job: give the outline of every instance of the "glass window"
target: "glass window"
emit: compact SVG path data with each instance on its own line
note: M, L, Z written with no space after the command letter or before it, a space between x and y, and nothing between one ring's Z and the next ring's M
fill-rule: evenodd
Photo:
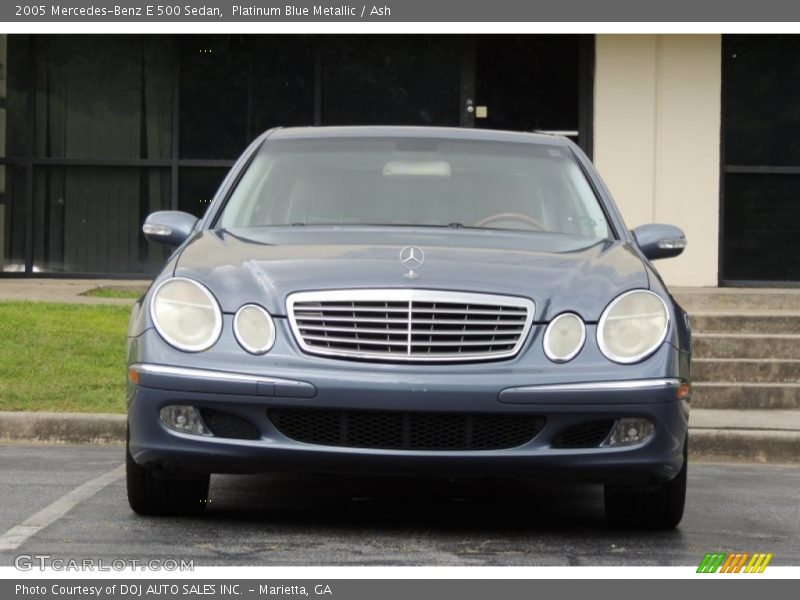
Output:
M28 50L28 37L20 35L0 35L0 158L15 157L25 157L28 153L26 149L27 135L27 91L29 75Z
M250 119L246 143L268 129L277 126L305 126L314 124L315 72L315 59L316 43L312 36L271 36L251 36L252 78L252 95L249 108ZM228 158L236 158L243 149L244 145L236 155Z
M171 150L173 40L166 36L59 35L55 36L36 36L36 100L35 151L37 156L102 159L154 159L169 158Z
M0 35L0 159L26 156L27 81L28 77L27 46L27 36L16 36ZM25 170L21 165L0 164L0 272L24 272L25 266L26 198Z
M94 273L154 273L167 257L169 253L162 245L148 243L140 229L148 213L169 208L170 186L170 169L91 167L42 167L35 171L34 200L34 270L42 272Z
M728 165L797 165L800 161L800 60L800 36L796 35L727 35L723 37L723 93L724 159Z
M179 193L178 198L179 210L192 214L199 218L204 215L218 188L229 169L219 168L181 168L179 175Z
M180 96L180 155L185 158L212 159L236 159L256 135L274 126L309 125L313 123L314 107L314 41L306 36L201 35L181 37Z
M725 177L724 252L725 278L734 280L800 281L800 264L797 253L797 243L800 237L800 176L777 174L729 174Z
M475 126L485 128L520 130L526 131L543 130L577 131L579 123L579 91L580 35L492 35L477 36L475 104L487 107L486 118L475 118Z
M322 125L458 125L460 112L460 46L456 37L450 36L382 36L363 35L359 36L328 36L323 40L322 111Z
M558 147L513 143L496 143L427 138L328 139L282 140L270 141L249 168L222 214L221 224L223 228L257 227L281 225L338 225L447 226L555 232L605 239L611 234L598 201L572 155Z
M26 223L25 192L25 172L23 168L10 165L0 165L0 272L24 272L25 264L24 256Z
M787 173L785 167L797 167L800 163L800 35L725 35L723 39L723 159L726 166L760 167L757 173L726 172L724 176L722 230L722 279L729 281L800 281L800 265L797 260L796 243L800 236L800 176Z

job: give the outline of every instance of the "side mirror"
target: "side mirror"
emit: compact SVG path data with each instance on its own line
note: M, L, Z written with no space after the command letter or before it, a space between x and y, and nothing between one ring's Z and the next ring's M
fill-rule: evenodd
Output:
M687 244L684 232L678 227L665 224L648 224L634 228L632 232L639 247L649 260L675 257L682 253Z
M174 246L178 246L186 240L193 230L198 219L187 213L179 211L159 211L149 215L143 225L142 230L147 240Z

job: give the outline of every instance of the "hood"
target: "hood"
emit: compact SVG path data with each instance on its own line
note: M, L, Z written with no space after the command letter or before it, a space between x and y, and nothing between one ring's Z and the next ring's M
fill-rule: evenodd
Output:
M218 299L224 312L232 313L245 303L259 303L275 316L284 316L286 297L293 292L353 288L421 288L520 296L532 299L536 304L535 321L546 321L564 310L574 311L590 322L598 320L603 308L618 294L631 288L648 288L648 276L642 260L626 242L591 239L561 234L438 228L356 227L283 227L275 228L200 232L185 246L176 263L175 275L194 278L207 286ZM399 260L401 249L414 245L424 251L424 263L415 270L416 278L407 278L408 270Z

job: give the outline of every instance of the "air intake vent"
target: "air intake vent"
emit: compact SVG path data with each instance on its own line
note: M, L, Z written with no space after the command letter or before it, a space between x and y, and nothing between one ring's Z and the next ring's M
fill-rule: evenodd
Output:
M260 438L260 434L258 428L250 422L237 416L228 413L205 408L200 408L200 413L208 429L214 436L224 438L255 440Z
M534 306L531 300L516 297L423 290L351 290L292 294L288 300L288 314L294 334L302 349L308 353L354 359L391 362L466 361L493 360L515 356L524 342L533 320Z
M606 438L609 434L614 422L613 420L604 420L579 425L569 428L554 438L552 445L555 448L589 448L598 447Z
M365 411L314 409L270 409L268 413L269 418L278 430L289 439L316 445L382 449L423 450L486 450L510 448L522 445L533 439L543 428L545 421L544 417L528 415L513 415L446 413L418 413L383 411Z

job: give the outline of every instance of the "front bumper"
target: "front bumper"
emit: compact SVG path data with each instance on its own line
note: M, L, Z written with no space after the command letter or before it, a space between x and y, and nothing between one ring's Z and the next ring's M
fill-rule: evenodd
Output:
M457 384L437 376L402 379L375 371L341 369L337 372L309 371L307 379L271 377L190 368L140 364L133 366L138 383L129 387L130 452L137 463L171 472L250 473L290 470L311 472L456 476L532 476L604 483L644 484L669 480L677 474L683 463L683 449L687 432L688 402L676 399L680 378L621 380L590 383L504 386L494 377L462 377ZM536 415L547 419L543 429L527 443L502 450L394 450L317 445L296 441L282 434L267 416L268 409L300 407L345 410L375 410L376 406L385 411ZM625 417L646 417L656 425L653 437L643 444L624 447L556 448L552 442L561 432L581 423ZM181 434L167 428L159 420L159 409L172 403L223 411L252 423L258 429L259 439L247 440Z

